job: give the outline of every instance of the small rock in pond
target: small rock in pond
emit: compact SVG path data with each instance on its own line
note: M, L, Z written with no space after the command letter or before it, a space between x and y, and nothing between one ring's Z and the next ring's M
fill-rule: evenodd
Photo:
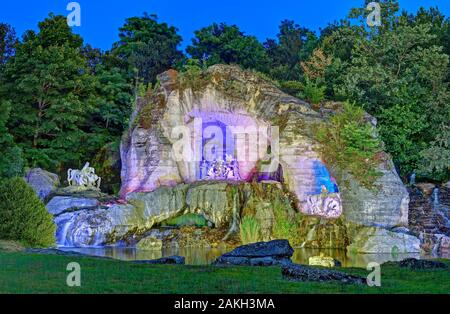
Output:
M340 267L341 265L341 263L331 257L324 256L322 253L320 256L314 256L309 258L309 265L312 266L332 267Z

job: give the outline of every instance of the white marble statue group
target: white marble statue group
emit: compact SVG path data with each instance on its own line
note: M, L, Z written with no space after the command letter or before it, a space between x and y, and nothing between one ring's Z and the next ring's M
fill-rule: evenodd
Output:
M78 186L88 188L95 188L99 189L101 182L101 178L95 174L95 169L90 166L89 162L87 162L84 167L80 170L76 170L68 169L68 179L69 186Z
M221 159L210 162L203 160L201 164L201 179L210 180L240 180L239 167L238 161L230 155L226 155L225 161Z

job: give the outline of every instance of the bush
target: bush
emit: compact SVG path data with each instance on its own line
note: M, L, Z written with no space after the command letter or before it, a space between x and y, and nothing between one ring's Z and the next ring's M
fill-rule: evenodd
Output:
M16 177L17 178L8 179L2 182L0 186L0 239L7 240L20 241L24 246L39 247L48 247L55 245L55 233L56 227L52 219L52 215L48 213L44 204L42 203L33 190L22 178Z
M205 87L209 82L209 76L205 68L202 67L200 61L195 59L188 59L186 63L182 68L179 74L179 81L181 89L187 89L191 88L194 91L198 91Z
M304 86L301 82L297 81L280 81L280 83L279 84L282 91L293 96L295 96L302 92L304 88Z
M421 161L419 164L418 172L421 177L438 180L444 182L450 179L450 126L442 124L435 140L431 144L431 146L424 150L420 153Z
M322 102L325 98L325 96L326 86L322 85L317 82L313 82L308 79L306 79L306 83L303 88L303 91L297 96L300 98L304 98L306 99L313 104L318 104Z
M258 222L255 217L249 216L245 216L242 220L240 228L240 232L241 242L244 244L255 243L260 241L260 227Z
M297 243L297 225L290 216L290 212L292 209L286 200L281 200L280 198L276 198L272 203L274 214L275 221L272 227L272 235L274 239L287 239L292 244Z
M322 153L326 162L336 167L349 173L364 186L368 188L373 187L373 183L381 174L377 169L380 162L380 157L382 150L382 142L375 136L373 127L364 120L364 110L355 105L345 102L343 112L339 113L332 117L329 123L323 123L319 125L315 133L317 139L322 145Z

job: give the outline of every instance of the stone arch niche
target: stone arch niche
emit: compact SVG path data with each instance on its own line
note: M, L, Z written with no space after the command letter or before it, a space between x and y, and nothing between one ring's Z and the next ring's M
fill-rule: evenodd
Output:
M194 183L205 179L202 162L205 158L204 148L213 141L213 133L222 133L225 137L217 139L224 149L215 151L217 159L232 155L256 153L258 158L238 159L239 178L231 178L235 181L274 180L282 182L284 189L294 196L298 210L306 214L329 218L336 218L344 214L347 219L368 224L391 226L402 225L407 219L407 194L397 174L387 164L379 166L384 175L380 180L382 190L376 193L364 189L353 181L351 187L339 187L330 170L321 157L320 148L311 133L312 126L327 119L327 115L312 108L310 104L285 94L269 83L249 72L230 66L217 65L208 69L208 81L199 89L183 87L176 71L169 71L159 76L160 87L151 98L141 100L133 116L135 121L121 144L122 176L121 196L126 199L127 195L134 192L152 192L160 187ZM248 137L239 143L233 141L229 129L234 127L249 128L253 127L267 131L266 146L257 144L257 150L249 152L245 146L256 143L258 139ZM278 167L268 173L259 170L261 163L267 162L267 153L278 149ZM191 159L179 159L177 151L185 152L180 143L180 139L190 139L187 152ZM279 126L278 134L274 134L272 126ZM206 140L202 137L206 129Z
M177 164L183 181L189 183L201 180L214 180L251 181L257 173L257 163L262 159L272 159L267 153L267 148L272 144L270 124L262 120L252 117L247 113L204 110L194 109L185 116L183 120L188 121L185 125L189 130L190 141L189 142L192 156L192 160L178 160Z

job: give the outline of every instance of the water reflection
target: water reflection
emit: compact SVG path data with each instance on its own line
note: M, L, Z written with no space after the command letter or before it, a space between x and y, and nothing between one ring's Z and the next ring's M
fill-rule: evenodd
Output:
M169 248L161 250L146 251L138 250L134 248L112 247L103 247L99 248L60 248L61 250L70 251L75 251L84 254L111 258L128 261L133 260L147 260L176 255L185 256L187 265L207 265L213 262L219 256L227 252L229 250L222 249L178 248ZM383 263L389 261L399 261L408 258L430 258L419 254L346 254L345 250L340 250L324 249L320 250L314 249L296 249L292 258L293 263L308 264L309 257L318 256L321 254L332 257L340 261L343 267L355 267L366 268L367 264L371 262Z

